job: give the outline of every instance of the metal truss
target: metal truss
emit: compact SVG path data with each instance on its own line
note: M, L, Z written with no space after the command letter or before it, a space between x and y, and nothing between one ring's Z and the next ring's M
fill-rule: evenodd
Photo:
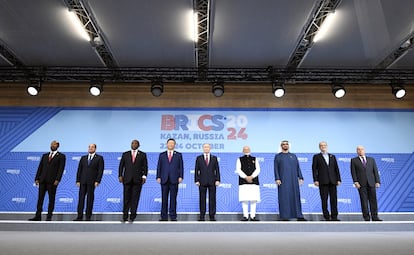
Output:
M317 32L329 13L333 12L338 5L342 0L319 0L314 6L310 15L304 27L303 28L298 41L294 50L291 54L288 62L286 66L287 69L293 69L298 68L306 56L309 50L313 45L313 39Z
M106 82L129 83L145 83L160 79L164 82L196 83L203 82L213 82L220 80L224 82L247 83L270 83L273 81L282 81L288 83L327 83L338 82L352 84L356 83L377 84L389 83L393 81L401 81L405 83L414 85L414 70L384 69L380 70L366 69L300 69L290 70L283 68L275 68L271 67L263 68L209 68L205 70L205 78L200 79L199 74L200 70L196 68L129 68L57 67L28 67L24 70L11 67L0 67L0 82L19 83L26 82L29 80L39 80L49 82L89 82L93 80L98 80Z
M31 77L35 75L35 74L30 71L25 65L12 51L8 49L6 45L0 40L0 57L4 59L7 63L14 67L11 67L16 70L16 72L22 73L23 75L27 77Z
M12 52L8 49L6 45L1 41L0 42L0 57L2 57L7 63L11 65L19 68L24 67L24 63Z
M210 0L193 0L194 12L197 16L197 35L198 39L195 43L195 54L196 66L200 72L198 74L200 79L206 79L207 71L209 64L209 43L210 33L209 29L210 25Z
M414 32L412 32L412 33L402 40L396 49L395 49L386 57L376 66L376 69L385 69L390 67L391 66L407 53L409 50L413 48L414 44Z
M85 30L88 34L90 38L91 45L94 49L98 56L100 60L105 66L110 68L114 68L118 66L103 35L99 29L99 27L94 17L89 9L91 9L81 0L64 0L70 11L73 11L77 16L81 22Z

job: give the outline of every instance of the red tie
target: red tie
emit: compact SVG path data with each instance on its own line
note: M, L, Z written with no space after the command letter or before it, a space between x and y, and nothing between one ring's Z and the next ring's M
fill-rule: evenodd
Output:
M205 157L205 162L208 167L209 162L208 155L207 153Z
M172 157L172 153L170 151L168 157L169 162L171 162Z
M49 157L48 161L49 159L49 163L52 159L52 155L54 154L50 153Z
M136 156L136 152L134 151L132 151L132 161L134 164Z

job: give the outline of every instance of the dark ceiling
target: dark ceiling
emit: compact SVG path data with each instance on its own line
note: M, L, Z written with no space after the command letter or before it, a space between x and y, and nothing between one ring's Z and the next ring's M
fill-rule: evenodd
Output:
M13 75L7 76L14 70L23 70L24 75L40 75L40 68L46 75L50 69L60 73L55 79L64 79L63 70L69 70L71 74L84 71L90 73L97 70L118 69L130 68L135 78L157 71L154 76L161 76L172 70L174 75L179 75L178 70L185 70L190 78L196 74L200 65L195 44L191 39L191 11L197 7L194 0L82 0L83 4L89 12L104 43L115 64L110 68L103 63L95 50L93 43L86 41L77 34L68 18L68 3L80 1L54 0L0 0L0 45L17 60L17 64L3 56L0 60L0 69L2 80L14 80ZM313 70L328 72L333 69L342 70L347 69L356 70L387 69L386 74L398 78L410 80L414 77L414 52L412 48L414 29L414 0L341 0L335 8L335 18L326 37L308 47L300 63L294 66L293 70ZM315 10L315 6L325 1L297 0L205 0L209 3L207 55L207 69L225 71L229 69L240 71L252 70L260 75L269 71L269 67L277 71L285 69L301 41L305 29ZM116 76L122 80L122 71ZM253 74L250 79L255 79Z

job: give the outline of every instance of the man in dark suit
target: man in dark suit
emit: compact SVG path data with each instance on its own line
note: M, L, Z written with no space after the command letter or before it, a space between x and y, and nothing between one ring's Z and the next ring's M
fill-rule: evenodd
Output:
M178 189L179 183L181 183L184 175L182 154L174 150L176 144L175 140L171 138L167 140L167 151L160 153L157 166L157 173L156 178L157 182L161 184L162 201L161 212L161 216L160 221L168 221L168 212L171 221L177 221L177 217L176 208ZM170 205L168 211L168 196L170 199Z
M323 216L326 220L339 221L338 217L337 200L337 188L341 183L341 179L338 164L335 155L328 153L327 150L328 146L326 142L320 142L319 146L321 153L315 154L313 157L312 165L313 177L314 185L319 187L320 194L322 207ZM330 199L331 214L329 213L328 206L328 195Z
M87 195L86 216L86 220L90 222L92 214L94 199L94 194L95 188L100 184L103 175L104 165L104 158L100 155L96 154L96 144L90 144L88 148L88 155L82 156L79 162L76 179L76 184L79 188L79 197L77 210L78 216L73 220L78 221L83 221L83 214L85 198Z
M36 213L34 218L28 220L35 221L41 221L41 216L43 204L46 192L48 193L49 199L48 212L46 220L51 222L55 203L55 198L58 184L60 183L64 171L66 160L65 155L57 151L59 147L59 142L55 141L52 141L50 146L51 152L43 154L39 164L35 179L35 183L39 188L37 207Z
M378 210L376 192L376 188L380 188L380 179L377 166L374 158L365 156L365 148L362 146L357 146L357 152L358 156L351 159L351 173L353 181L355 186L358 190L360 198L362 214L365 221L370 221L370 216L373 221L382 221L378 216ZM370 209L371 214L372 215L368 214ZM369 211L368 208L368 203L369 205Z
M216 221L215 217L216 211L216 188L220 183L220 172L219 167L218 160L216 156L210 154L211 147L210 144L203 144L203 155L199 155L196 159L195 166L195 183L199 188L199 204L200 212L199 221L205 221L206 205L206 199L207 191L208 189L209 203L209 217L210 221Z
M122 220L127 222L129 210L131 212L129 220L132 222L136 219L137 213L137 209L140 197L142 186L146 181L148 170L148 166L146 153L138 150L140 144L138 140L133 140L131 143L131 150L123 153L120 161L119 168L119 182L123 184L123 216Z

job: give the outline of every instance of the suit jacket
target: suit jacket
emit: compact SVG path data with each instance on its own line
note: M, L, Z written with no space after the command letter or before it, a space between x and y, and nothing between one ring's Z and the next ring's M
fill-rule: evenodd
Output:
M313 156L312 166L313 178L313 182L317 181L321 184L323 185L330 184L337 184L338 180L340 183L341 181L340 173L337 161L335 155L331 154L328 153L329 161L329 166L326 162L324 157L322 153L318 153Z
M219 167L218 160L216 156L210 154L209 164L207 166L204 158L204 154L202 155L201 155L196 158L195 167L195 182L199 182L201 186L202 185L215 185L215 181L220 181L220 172Z
M380 183L380 179L377 166L375 161L374 158L370 157L366 157L366 167L364 167L359 157L356 157L351 159L351 172L352 178L354 183L358 181L361 186L366 186L375 187L375 183Z
M88 184L92 185L96 182L100 183L103 175L104 165L104 160L102 156L97 154L96 153L91 161L90 165L88 165L88 155L82 156L79 162L76 179L76 182L80 182L82 184Z
M177 184L179 178L183 178L184 176L183 163L182 154L176 151L173 152L173 154L171 162L169 162L168 158L167 151L165 151L161 153L160 152L157 167L157 172L156 179L160 178L161 180L161 184L165 184L169 181L172 184Z
M119 168L119 177L123 177L123 183L133 183L137 184L142 182L142 176L147 176L148 172L148 165L146 153L141 151L137 150L137 155L136 155L134 163L132 161L132 155L131 151L127 151L123 153L120 161Z
M54 183L56 180L60 182L64 171L66 160L66 159L65 155L57 151L55 155L49 163L49 153L47 153L43 154L36 173L35 181L39 181L39 183Z

